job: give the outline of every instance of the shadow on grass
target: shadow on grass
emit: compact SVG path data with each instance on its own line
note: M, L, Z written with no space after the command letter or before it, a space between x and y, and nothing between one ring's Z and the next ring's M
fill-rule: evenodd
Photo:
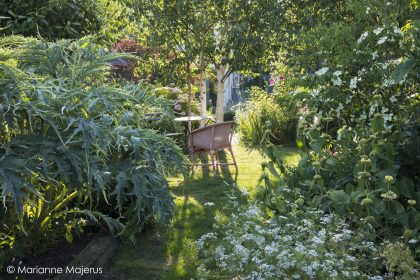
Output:
M175 210L173 220L165 231L159 231L156 227L139 235L135 245L128 243L123 244L114 256L112 270L125 274L126 279L188 279L195 278L195 273L198 257L195 241L212 230L216 215L229 212L228 193L238 193L232 172L235 173L234 168L222 168L218 176L214 176L212 168L204 167L201 172L197 171L195 176L184 180L180 177L171 178L171 191L174 196ZM226 155L221 152L220 158L226 161ZM204 156L203 161L209 160Z
M212 226L217 215L229 215L232 211L227 194L232 192L236 193L240 191L236 187L235 170L233 166L220 168L219 176L214 176L211 168L206 167L201 170L197 169L195 175L191 178L172 177L169 181L170 185L170 190L174 197L175 211L171 224L164 230L150 229L139 235L135 245L128 243L122 244L112 260L112 272L124 273L126 279L140 280L145 279L188 279L195 278L195 274L198 257L197 250L194 242L203 235L213 230ZM261 162L268 160L255 148L245 147L241 145L233 145L235 157L239 167L238 179L237 183L242 189L249 191L249 198L253 195L259 177L261 173ZM295 148L283 147L282 152L284 161L296 166L300 158L300 152ZM229 154L222 153L218 155L221 161L232 161ZM208 162L209 158L204 156L201 161Z
M203 235L211 231L217 214L226 214L229 210L228 194L232 192L236 193L240 191L232 186L231 175L227 177L221 176L211 176L187 181L179 185L173 189L173 193L176 197L175 202L177 208L171 230L167 231L167 252L171 259L168 273L165 275L165 279L189 279L195 276L195 271L197 263L197 251L194 242Z
M233 161L230 155L229 158L225 150L216 151L215 157L215 161L223 164L227 163L232 164L228 166L224 165L220 165L216 167L216 175L222 178L226 182L232 183L236 183L238 178L238 173L234 168ZM202 179L209 178L214 174L213 167L209 166L210 160L208 154L199 153L198 157L201 163L206 166L194 167L197 173L197 169L201 169ZM192 179L195 177L193 176L188 179ZM235 170L235 172L230 171ZM231 175L234 174L234 177Z

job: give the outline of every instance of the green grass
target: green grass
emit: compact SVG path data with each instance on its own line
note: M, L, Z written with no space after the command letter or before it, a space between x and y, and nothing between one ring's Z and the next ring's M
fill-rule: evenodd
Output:
M174 177L170 179L170 188L174 197L176 208L172 222L166 230L149 229L138 237L135 244L125 243L118 249L112 260L111 268L113 272L123 273L127 279L189 279L194 278L198 255L194 242L204 234L212 230L215 215L223 213L228 201L227 193L240 191L235 187L235 171L233 165L227 170L221 170L220 176L213 176L211 170L198 168L194 177L186 180L180 177ZM239 188L247 190L251 195L254 193L257 182L261 172L261 163L267 159L256 149L247 149L239 145L234 145L234 151L239 169L236 183ZM296 148L282 148L284 161L288 164L296 165L300 157ZM212 202L215 206L205 206L205 202Z

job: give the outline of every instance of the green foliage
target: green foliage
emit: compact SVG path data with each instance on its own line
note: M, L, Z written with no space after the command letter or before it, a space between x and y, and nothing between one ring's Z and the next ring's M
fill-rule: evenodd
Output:
M235 118L235 111L228 111L224 112L224 121L233 121Z
M383 251L382 256L385 257L387 270L392 273L397 275L398 279L416 279L420 277L420 273L418 271L419 265L414 259L412 255L410 250L403 244L399 242L394 243L387 243Z
M342 214L352 226L359 228L372 228L372 238L396 240L401 237L406 242L410 241L418 259L420 248L416 242L420 227L420 172L418 168L420 157L419 99L416 89L419 83L415 61L419 46L417 36L418 30L415 24L406 26L412 12L410 7L398 1L390 1L384 6L382 1L365 2L356 0L341 3L336 11L330 11L337 17L333 22L322 21L323 15L312 14L320 20L315 26L306 25L306 30L299 34L294 55L285 57L282 66L291 78L287 86L297 88L291 93L297 93L302 103L298 128L298 140L309 150L296 169L287 168L276 157L275 147L269 145L266 151L271 160L267 165L269 172L277 175L279 184L300 189L306 205L326 211ZM264 199L267 205L271 200Z
M297 115L297 109L290 101L287 97L276 98L259 89L254 87L251 93L252 96L250 100L243 104L238 105L236 109L236 118L241 136L241 138L245 143L253 145L258 145L267 141L272 143L283 144L293 143L296 137ZM278 100L283 100L282 105ZM284 102L287 98L290 102Z
M17 34L28 36L40 35L47 38L74 38L84 34L99 30L101 22L97 12L98 6L97 1L79 1L31 0L30 1L24 0L2 0L0 3L1 8L0 13L1 16L0 21L6 35Z
M282 21L281 19L285 14L283 3L269 0L256 0L252 1L215 1L213 5L215 6L215 18L217 29L219 36L212 41L213 45L209 47L210 51L214 52L210 57L214 56L220 59L221 63L229 66L228 72L233 71L256 71L266 70L279 47L278 39L283 34L281 28Z
M401 82L405 77L411 70L415 65L415 61L413 59L409 58L407 58L404 62L400 64L394 69L392 77L394 81L399 82Z
M164 99L154 96L147 85L119 84L113 82L109 74L110 62L120 58L131 58L125 54L109 54L87 41L58 41L53 43L20 37L5 37L0 40L0 185L3 203L1 222L2 249L17 250L46 246L65 233L66 238L71 242L73 230L80 231L85 223L84 218L105 224L116 235L128 237L141 230L145 222L152 219L165 224L170 218L173 207L172 199L167 189L166 175L174 168L183 169L184 159L181 151L173 141L151 129L155 124L146 119L145 114L151 111L160 113L167 118L173 118L173 111Z
M416 19L414 22L408 21L404 28L411 36L409 43L405 48L405 56L399 65L397 65L392 73L392 77L395 82L399 83L406 79L407 76L419 78L420 56L420 21Z
M176 58L167 65L171 70L164 73L163 79L171 78L173 82L179 82L180 78L185 78L185 61L195 62L202 52L204 65L214 64L218 68L222 66L227 66L223 81L234 71L241 71L256 72L268 67L274 54L278 49L279 27L283 4L269 0L239 1L217 1L205 0L201 1L157 0L153 1L142 1L137 5L139 16L145 17L150 31L147 35L149 42L166 50L170 50L174 53Z
M154 90L157 95L169 100L173 103L175 111L180 114L185 116L188 112L188 95L189 94L185 93L185 89L181 90L177 88L165 87L156 87ZM199 115L199 104L196 99L192 99L191 102L191 112L196 115Z
M103 43L108 44L128 35L132 36L136 36L140 33L136 24L136 19L133 9L129 7L127 1L105 0L0 0L0 29L4 35L40 36L49 40L64 38L79 38L88 35L94 35L97 41Z

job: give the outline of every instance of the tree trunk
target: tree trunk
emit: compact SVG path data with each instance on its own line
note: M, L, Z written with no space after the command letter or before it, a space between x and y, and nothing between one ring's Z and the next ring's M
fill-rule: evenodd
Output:
M204 60L204 56L203 52L200 52L200 112L201 116L203 119L200 124L201 127L205 126L207 114L207 107L206 88L206 80Z
M191 107L192 97L191 80L191 71L190 62L187 58L187 78L188 96L188 112L187 116L190 117L191 115ZM191 131L191 121L188 121L188 131Z
M217 90L216 111L216 122L223 122L224 116L224 81L225 67L221 65L217 69Z

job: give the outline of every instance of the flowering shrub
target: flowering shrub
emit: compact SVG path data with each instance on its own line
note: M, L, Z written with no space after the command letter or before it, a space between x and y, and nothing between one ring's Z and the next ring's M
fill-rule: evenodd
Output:
M376 230L371 233L377 238L401 239L420 256L419 242L407 243L417 239L420 228L420 145L420 117L418 87L419 81L415 73L402 71L400 64L407 53L418 53L418 24L407 25L402 28L400 15L391 16L388 12L394 4L390 2L386 7L379 6L358 10L349 4L348 11L357 15L351 23L345 20L332 24L327 29L320 25L301 36L308 49L289 60L291 67L304 65L317 70L304 73L293 81L303 96L302 103L307 110L303 110L298 127L298 140L310 150L295 170L287 169L278 158L274 146L267 146L267 153L271 160L266 169L277 176L282 187L299 188L305 204L328 212L342 214L352 226L362 228L370 225ZM364 16L365 11L376 13L378 19L374 24ZM271 192L274 199L278 194Z
M270 219L255 204L242 207L228 217L222 216L218 217L214 226L215 230L202 236L197 242L201 257L201 263L197 271L198 279L216 279L220 278L245 279L384 279L380 275L384 267L380 255L380 249L371 241L366 239L364 234L350 230L348 224L337 215L333 214L326 214L322 211L308 209L304 213L301 209L301 197L294 201L293 196L286 194L282 199L282 203L287 210L283 215L275 216ZM282 192L291 192L286 189Z

